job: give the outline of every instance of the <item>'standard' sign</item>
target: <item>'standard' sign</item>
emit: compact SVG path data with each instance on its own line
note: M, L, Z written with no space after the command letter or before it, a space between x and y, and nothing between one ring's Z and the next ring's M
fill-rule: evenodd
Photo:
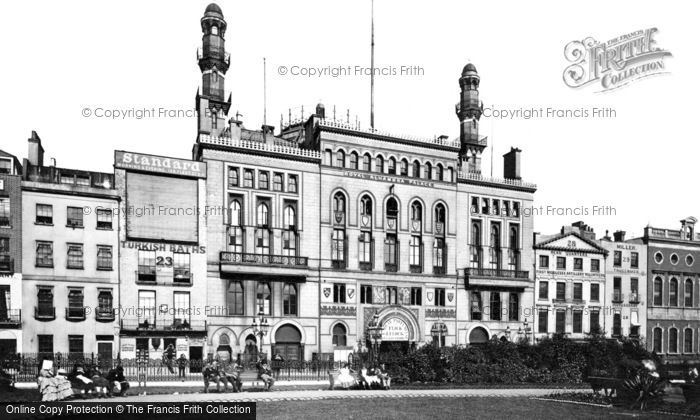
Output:
M206 163L202 162L160 156L141 154L123 151L115 151L115 168L136 170L150 172L154 172L200 178L206 178Z

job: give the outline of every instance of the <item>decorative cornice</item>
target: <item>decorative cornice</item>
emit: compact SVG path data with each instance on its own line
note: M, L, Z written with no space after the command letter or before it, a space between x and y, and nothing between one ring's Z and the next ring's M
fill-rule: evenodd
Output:
M427 308L425 312L426 318L456 318L456 309L440 308Z
M356 317L356 306L326 305L321 305L321 316L347 316Z

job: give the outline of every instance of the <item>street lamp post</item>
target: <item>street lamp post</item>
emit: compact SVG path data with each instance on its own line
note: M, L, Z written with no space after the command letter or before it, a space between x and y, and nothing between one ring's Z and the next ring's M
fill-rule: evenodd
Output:
M378 349L381 344L382 340L383 327L379 323L379 316L376 311L372 319L369 323L367 329L367 333L370 338L371 343L373 351L372 357L375 363L378 361Z
M263 354L263 344L264 336L266 336L269 330L269 325L268 321L265 317L260 314L260 323L257 322L257 318L254 318L252 325L253 332L255 336L260 337L259 353Z

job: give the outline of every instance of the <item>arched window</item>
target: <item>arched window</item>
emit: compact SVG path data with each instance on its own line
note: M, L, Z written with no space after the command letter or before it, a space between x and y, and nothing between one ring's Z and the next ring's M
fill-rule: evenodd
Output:
M384 173L384 158L380 155L379 154L376 158L375 170L380 173Z
M420 202L416 201L414 201L411 206L411 219L414 221L418 221L418 222L422 221L422 206Z
M430 162L427 162L425 168L425 178L428 179L432 179L432 166Z
M685 282L685 288L684 301L685 299L684 306L687 307L692 307L693 305L693 283L692 279L688 278Z
M347 332L345 327L341 324L337 324L333 327L332 336L332 344L335 346L347 346Z
M336 166L342 168L345 166L345 154L343 150L338 150L336 153Z
M400 173L401 176L408 176L408 162L405 158L401 160Z
M662 353L662 329L658 327L656 327L653 331L653 351L658 354Z
M231 187L235 187L239 185L239 169L237 168L233 167L229 168L229 186Z
M230 226L242 226L242 217L241 204L238 199L233 199L229 205L230 215Z
M241 203L239 199L233 199L229 206L229 215L230 219L229 222L230 226L228 230L229 232L229 252L243 253L243 240L244 236L242 227L243 225L243 215L241 207Z
M229 316L234 315L243 315L244 311L244 290L242 282L238 281L231 281L228 288L227 295L227 307Z
M354 169L357 170L358 168L358 155L357 153L353 151L350 155L350 169Z
M435 175L435 179L439 181L443 181L443 168L442 164L438 164L436 167Z
M372 200L370 196L366 195L361 198L360 205L360 215L363 216L372 216Z
M413 163L412 172L412 176L415 178L420 178L420 164L418 160L415 160Z
M501 248L500 229L499 225L495 223L491 225L490 238L490 260L491 268L497 270L501 268Z
M500 292L491 292L490 297L490 320L501 320L501 311L502 313L501 305L501 301Z
M472 226L471 244L475 246L481 246L481 233L480 224L478 223L473 223Z
M398 215L398 205L396 200L392 197L387 200L387 216L396 218Z
M509 247L512 249L519 249L519 238L518 231L517 227L513 226L510 227L509 243Z
M257 207L256 218L256 222L258 227L267 227L269 224L269 211L268 207L266 203L259 203Z
M490 244L492 248L499 248L501 247L500 238L500 230L498 225L496 224L492 224L491 229Z
M455 181L454 180L454 171L453 167L449 166L447 172L447 177L446 181L451 182ZM445 180L444 178L443 180Z
M520 312L519 303L519 297L518 293L509 293L509 321L519 321L519 310Z
M214 35L218 35L218 27L214 25L211 28L211 34Z
M296 227L297 223L296 218L296 208L292 205L287 205L284 210L283 216L284 230L282 233L282 245L283 255L288 256L297 256L297 236Z
M692 353L693 351L693 330L690 328L686 328L684 331L684 350L683 348L684 353Z
M259 282L257 285L256 303L259 315L271 315L271 293L270 284L266 282Z
M395 175L397 174L396 167L396 160L394 157L390 157L388 163L388 173L390 174Z
M676 328L671 328L670 327L668 337L669 335L668 341L669 339L668 346L668 353L678 353L678 332Z
M345 212L345 197L341 192L337 192L334 196L334 211L337 212Z
M669 306L678 306L678 282L676 278L672 278L669 283Z
M295 284L291 283L286 283L283 288L283 315L298 315L297 310L297 289Z
M256 244L255 242L256 253L260 255L269 255L270 251L270 241L269 218L269 206L264 202L258 203L256 214L256 227L255 232Z
M369 154L365 154L363 157L363 165L362 170L365 171L369 172L371 169L371 158Z
M332 166L333 165L332 154L332 150L328 149L326 149L325 152L325 162L328 166Z
M284 227L288 229L292 229L296 224L296 212L294 207L290 205L285 206L284 215Z
M435 206L435 210L434 219L436 224L435 229L436 234L444 234L445 213L445 207L441 202Z
M659 277L655 277L653 284L653 306L662 306L663 304L662 296L663 288L663 280Z

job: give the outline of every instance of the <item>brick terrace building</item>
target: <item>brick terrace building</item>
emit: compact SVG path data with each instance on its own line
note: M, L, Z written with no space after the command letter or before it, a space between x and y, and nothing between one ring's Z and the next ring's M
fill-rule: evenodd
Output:
M694 231L697 220L692 216L682 220L680 230L646 227L641 241L647 246L647 286L648 306L646 335L647 348L673 361L685 359L697 359L699 351L700 321L700 234Z
M604 316L601 312L606 294L605 262L607 251L596 242L593 230L582 222L578 222L570 226L564 226L558 235L537 235L534 247L537 261L536 278L536 296L537 318L536 337L542 337L556 333L563 334L572 339L582 339L597 326L603 329Z
M22 222L21 189L21 180L22 168L17 158L0 150L0 355L22 351L22 331L21 327L22 315L22 238L21 234Z
M39 137L33 132L28 142L29 148L28 159L24 159L22 183L22 276L23 352L60 353L81 357L85 353L95 353L106 359L116 355L118 330L113 306L118 300L118 270L116 264L118 215L112 214L119 200L112 173L91 172L44 165L44 150Z
M604 327L605 334L614 338L627 337L635 339L642 339L646 337L647 297L647 247L639 240L625 240L625 231L616 231L613 240L607 236L601 239L599 243L608 253L605 270L606 280L605 294Z

